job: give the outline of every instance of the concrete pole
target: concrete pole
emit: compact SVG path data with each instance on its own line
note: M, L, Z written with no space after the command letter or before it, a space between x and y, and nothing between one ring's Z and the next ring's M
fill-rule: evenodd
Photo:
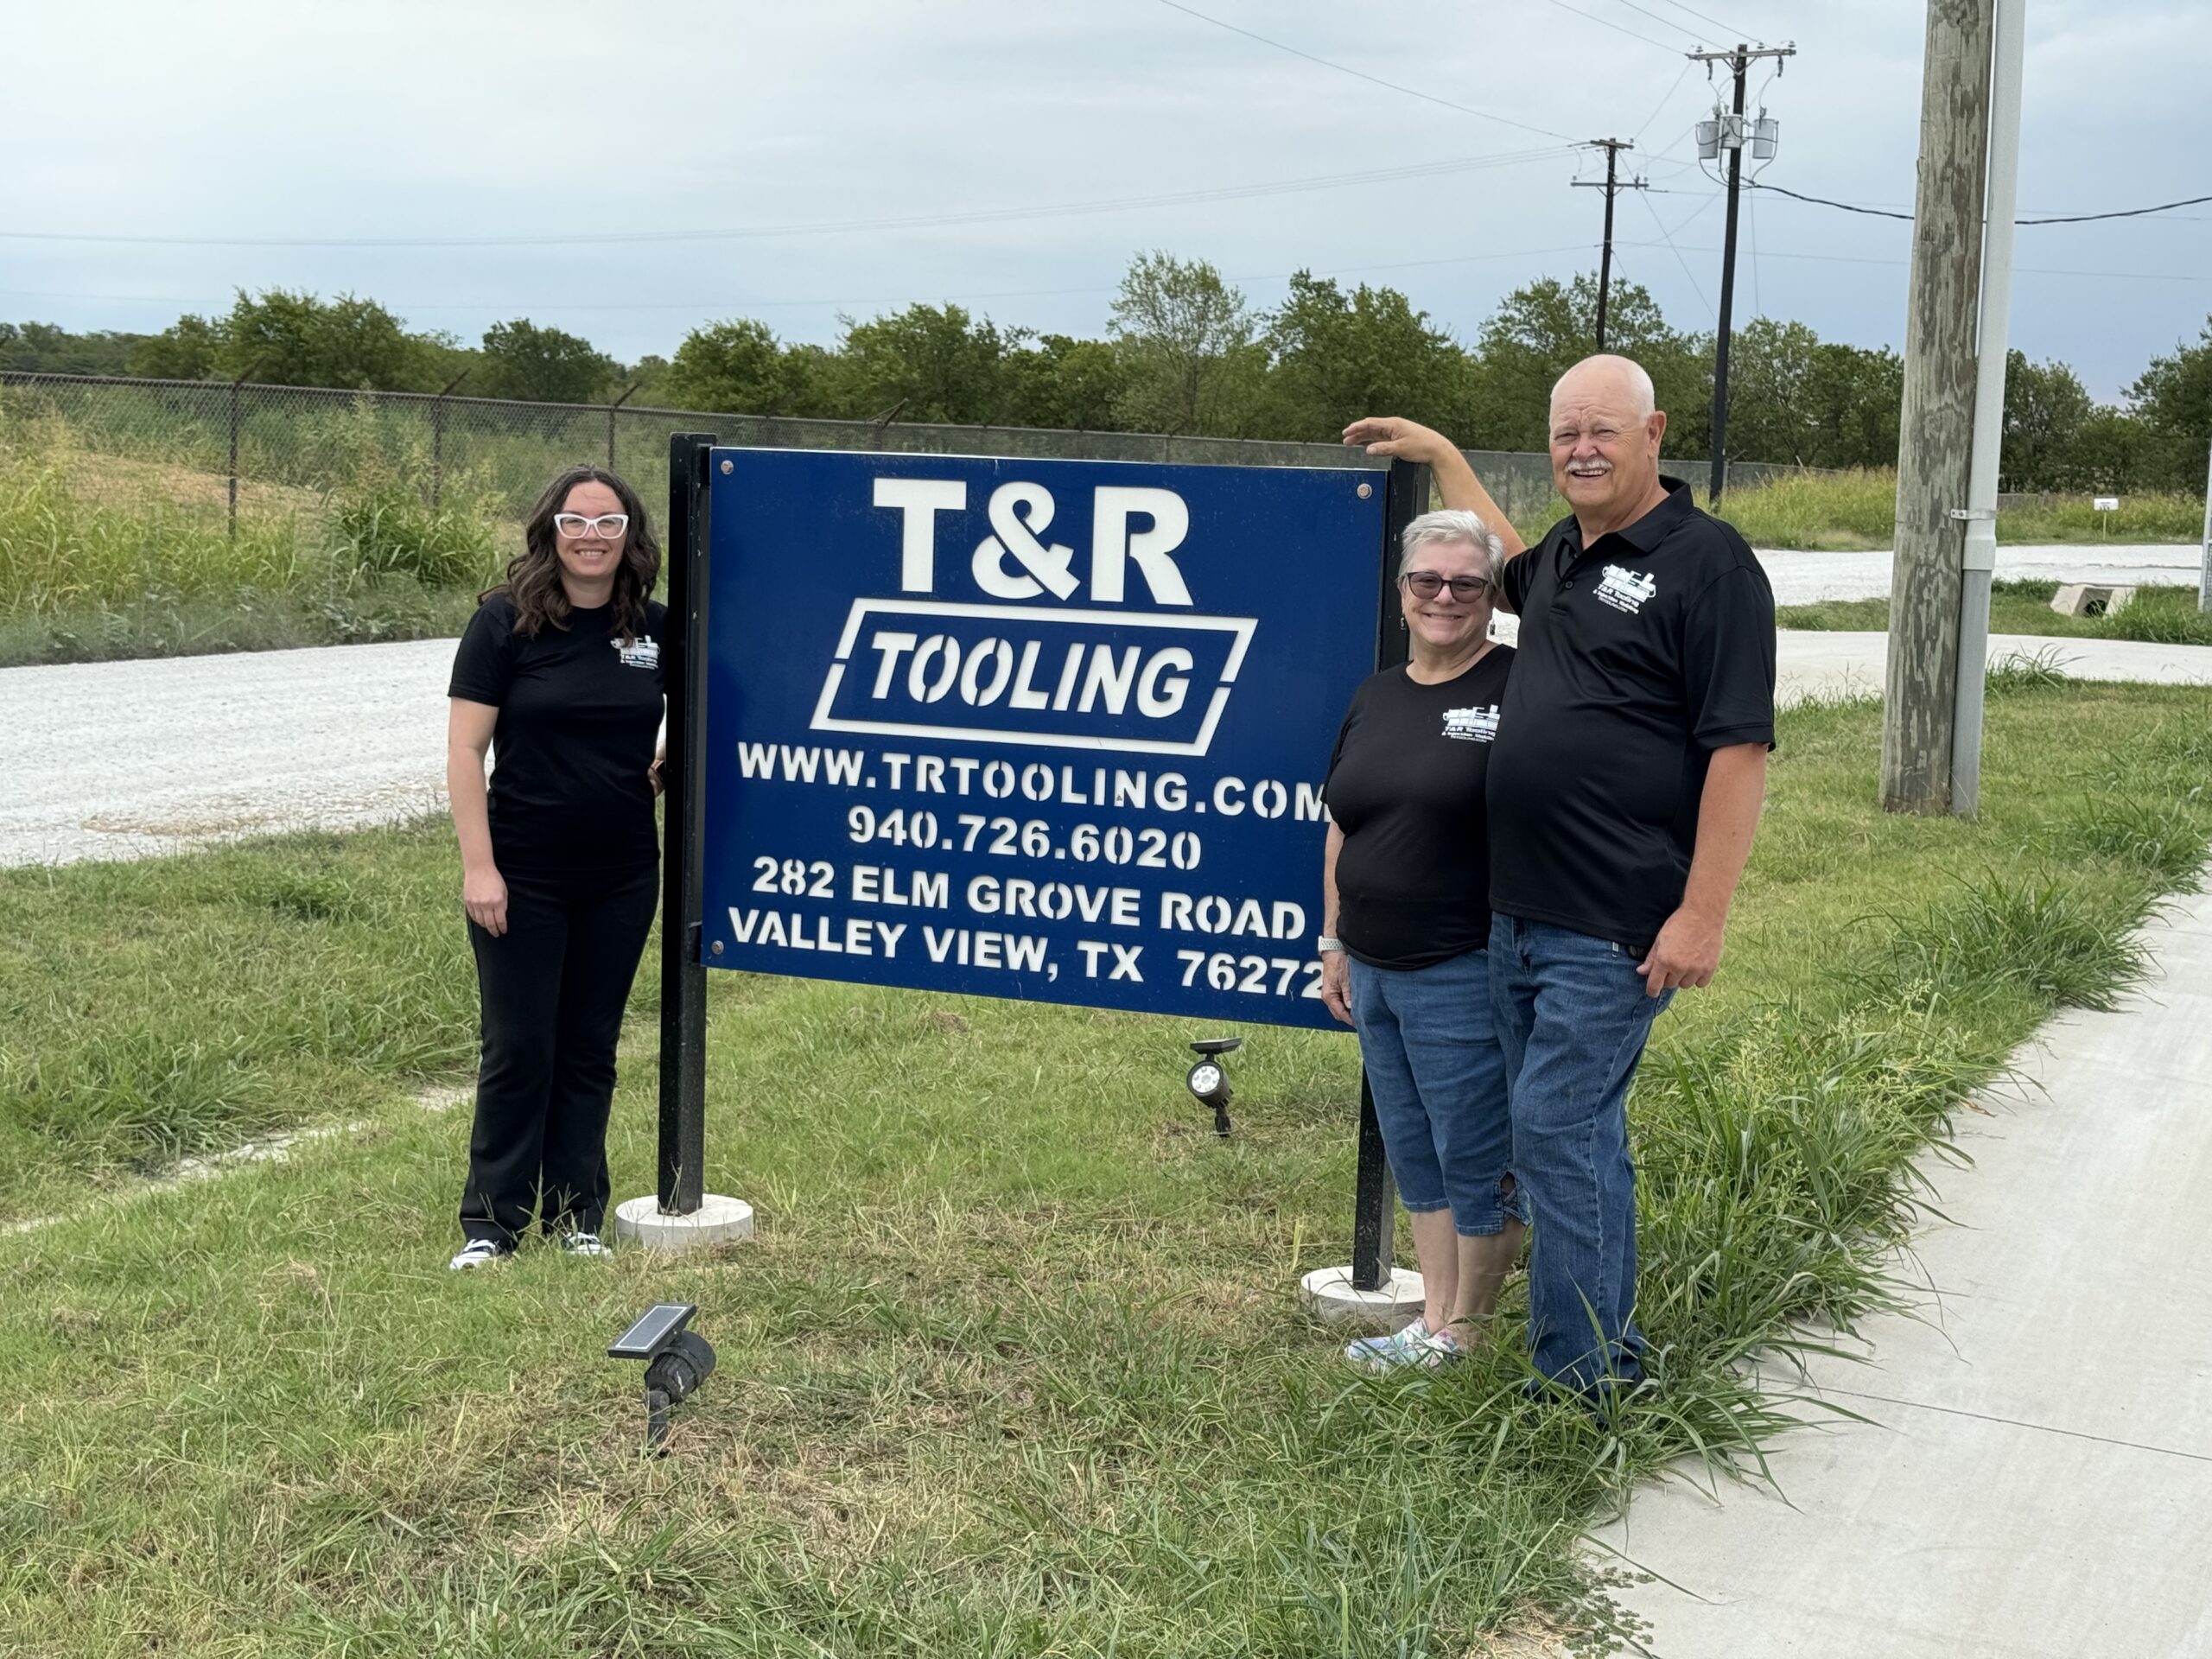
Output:
M1955 815L1973 817L1978 807L1991 588L1996 559L1996 517L2009 341L2009 308L2017 196L2025 0L1996 0L1985 222L1982 245L1974 422L1965 528L1954 727L1950 809Z
M1952 516L1967 499L1976 377L1974 346L1991 77L1993 0L1929 0L1913 251L1910 274L1880 780L1884 809L1942 814L1950 804L1963 544L1961 520Z

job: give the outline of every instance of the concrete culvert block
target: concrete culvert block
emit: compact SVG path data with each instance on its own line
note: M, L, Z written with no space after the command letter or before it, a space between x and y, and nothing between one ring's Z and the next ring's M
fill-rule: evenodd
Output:
M2133 601L2137 589L2133 585L2108 585L2079 583L2061 585L2051 601L2051 608L2058 614L2072 617L2091 617L2115 613L2126 608Z

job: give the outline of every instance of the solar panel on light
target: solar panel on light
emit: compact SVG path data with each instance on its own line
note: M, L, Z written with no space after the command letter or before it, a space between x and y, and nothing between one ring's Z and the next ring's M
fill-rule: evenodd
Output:
M696 1311L696 1305L661 1303L651 1307L606 1351L610 1357L627 1359L649 1359L685 1325Z

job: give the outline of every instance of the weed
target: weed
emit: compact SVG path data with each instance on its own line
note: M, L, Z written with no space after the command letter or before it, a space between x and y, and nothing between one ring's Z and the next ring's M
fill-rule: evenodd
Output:
M2060 859L2089 858L2114 860L2173 887L2183 886L2204 861L2212 834L2202 785L2175 797L2158 798L2107 796L2087 797L2050 828L2047 839L2050 853Z
M2063 669L2067 659L2059 647L2048 645L2031 652L2010 652L1989 665L1985 677L1986 698L1995 699L2052 690L2064 686L2068 679Z
M1956 891L1896 925L1890 947L1903 977L1923 987L1929 1007L2011 987L2026 994L2044 1012L2062 1007L2110 1009L2120 992L2140 977L2144 957L2128 934L2142 920L2143 906L2092 906L2055 876L2015 880L1993 872L1963 881Z

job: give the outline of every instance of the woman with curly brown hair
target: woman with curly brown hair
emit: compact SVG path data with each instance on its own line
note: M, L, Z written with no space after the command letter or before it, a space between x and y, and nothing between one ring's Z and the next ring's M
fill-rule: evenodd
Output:
M460 645L451 680L447 782L464 869L462 898L480 979L482 1046L468 1173L460 1210L465 1246L449 1265L474 1268L512 1253L533 1217L571 1254L604 1255L600 1233L611 1190L604 1149L623 1011L657 906L658 846L654 812L662 760L656 746L664 709L664 607L651 600L661 558L641 500L626 481L598 466L574 466L553 480L525 522L524 550L508 564L505 582L484 594ZM485 761L497 744L488 790Z

